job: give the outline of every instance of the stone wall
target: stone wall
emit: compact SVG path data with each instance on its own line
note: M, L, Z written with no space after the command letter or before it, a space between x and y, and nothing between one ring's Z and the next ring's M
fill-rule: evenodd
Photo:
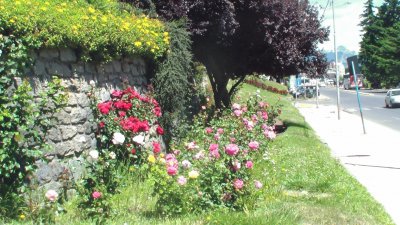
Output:
M92 122L93 116L90 106L90 102L87 94L93 84L100 89L99 97L103 100L109 99L109 91L113 89L121 89L126 85L135 86L139 91L143 92L147 84L146 73L146 65L143 59L139 58L124 58L106 63L90 62L83 62L79 61L76 53L72 49L66 48L64 49L43 49L32 53L34 64L32 70L28 72L35 93L46 87L46 82L54 76L61 78L63 86L67 87L68 93L68 106L55 115L59 120L57 126L51 129L47 135L48 142L52 148L43 153L48 162L38 162L39 167L35 177L38 185L47 189L57 189L61 188L63 184L62 179L67 180L79 179L84 172L83 163L85 155L84 153L96 148L96 144L95 133L96 125Z

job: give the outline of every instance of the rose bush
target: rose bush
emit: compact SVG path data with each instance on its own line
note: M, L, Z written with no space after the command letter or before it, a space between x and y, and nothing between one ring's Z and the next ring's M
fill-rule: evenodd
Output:
M149 95L142 95L133 89L129 87L124 90L115 90L110 93L110 99L102 102L97 102L98 93L94 88L89 95L92 99L93 109L98 127L96 135L97 141L97 149L88 152L87 159L87 175L78 185L78 190L83 197L80 205L85 211L87 216L95 218L100 222L102 218L110 215L110 209L108 201L109 196L118 192L118 187L123 179L116 168L123 165L123 168L142 168L142 171L146 171L147 163L151 162L162 152L162 136L164 132L163 128L158 124L158 119L161 115L161 109L157 101ZM169 172L171 174L176 173L171 166Z
M167 215L179 213L193 212L216 208L231 208L240 210L249 207L256 202L247 200L256 195L264 185L252 177L252 169L257 166L254 162L257 157L261 157L267 150L267 142L275 138L274 125L280 110L279 106L271 106L263 101L257 96L251 98L244 107L237 103L233 104L232 109L226 110L210 121L206 122L207 115L205 110L196 118L194 123L184 140L172 145L173 152L169 154L156 156L151 163L151 178L154 183L154 194L158 196L157 208L162 213Z

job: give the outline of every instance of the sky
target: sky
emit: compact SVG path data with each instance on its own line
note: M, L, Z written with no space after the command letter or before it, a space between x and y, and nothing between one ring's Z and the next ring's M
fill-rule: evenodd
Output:
M349 50L358 52L360 47L359 48L359 43L362 38L361 28L359 24L361 20L360 16L364 10L364 4L367 0L333 0L334 4L336 31L336 46L344 46ZM331 4L326 7L328 0L309 0L310 4L316 5L319 9L320 15L324 14L323 17L323 26L330 27L330 35L329 39L318 47L327 51L333 51L334 49L333 14ZM383 2L383 0L374 0L374 6L379 7Z

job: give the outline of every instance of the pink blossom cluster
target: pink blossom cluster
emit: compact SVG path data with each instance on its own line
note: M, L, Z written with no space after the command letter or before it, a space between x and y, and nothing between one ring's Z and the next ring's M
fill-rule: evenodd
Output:
M174 154L167 154L165 157L166 163L166 167L168 175L173 176L175 176L178 172L179 163Z

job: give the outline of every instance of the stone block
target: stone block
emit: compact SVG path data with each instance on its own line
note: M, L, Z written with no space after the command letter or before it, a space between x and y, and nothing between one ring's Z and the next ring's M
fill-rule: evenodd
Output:
M62 138L63 140L67 140L71 139L77 135L77 128L76 126L66 125L60 125L59 127L61 132Z
M132 72L131 71L131 67L129 63L124 61L122 64L122 71L126 73Z
M84 124L78 125L77 126L78 133L83 134L89 134L93 131L92 126L90 122L85 122Z
M74 50L73 50L69 48L62 48L64 49L60 49L60 60L63 62L75 62L77 61L77 57Z
M47 138L52 141L54 142L58 142L62 141L62 137L61 132L58 128L54 127L50 129L47 133Z
M72 71L73 73L82 74L85 72L85 67L83 63L77 63L75 64L71 64Z
M33 67L33 71L35 75L47 75L47 74L46 70L45 65L41 60L36 60Z
M49 62L47 67L47 71L49 75L58 75L64 77L70 77L72 76L72 72L70 68L65 64L54 62Z
M43 163L38 166L39 167L36 173L36 176L38 180L39 184L43 184L58 180L58 177L64 172L65 168L65 167L58 162L57 161L53 161L48 164L45 164Z
M69 112L70 107L65 107L63 111L62 109L59 113L58 111L55 116L56 116L57 121L61 124L62 124L66 125L71 123L71 119L68 110Z
M45 48L45 49L40 50L39 55L41 57L48 60L49 59L55 59L59 57L59 53L58 49Z
M122 66L120 61L114 60L113 62L112 60L112 64L114 71L114 72L118 73L122 72Z
M73 93L69 92L68 95L68 106L77 106L78 102L78 100L77 96Z
M85 122L87 119L88 113L86 109L85 108L75 107L76 108L72 108L70 115L71 119L71 123L74 124Z
M92 74L96 73L96 68L94 64L92 63L85 63L84 68L85 66L85 71L86 73L90 73Z
M90 107L90 100L87 95L88 94L82 93L77 93L76 95L77 101L79 106L84 108L86 107Z
M114 71L113 65L110 61L110 63L108 63L103 66L105 74L106 73L113 73Z

